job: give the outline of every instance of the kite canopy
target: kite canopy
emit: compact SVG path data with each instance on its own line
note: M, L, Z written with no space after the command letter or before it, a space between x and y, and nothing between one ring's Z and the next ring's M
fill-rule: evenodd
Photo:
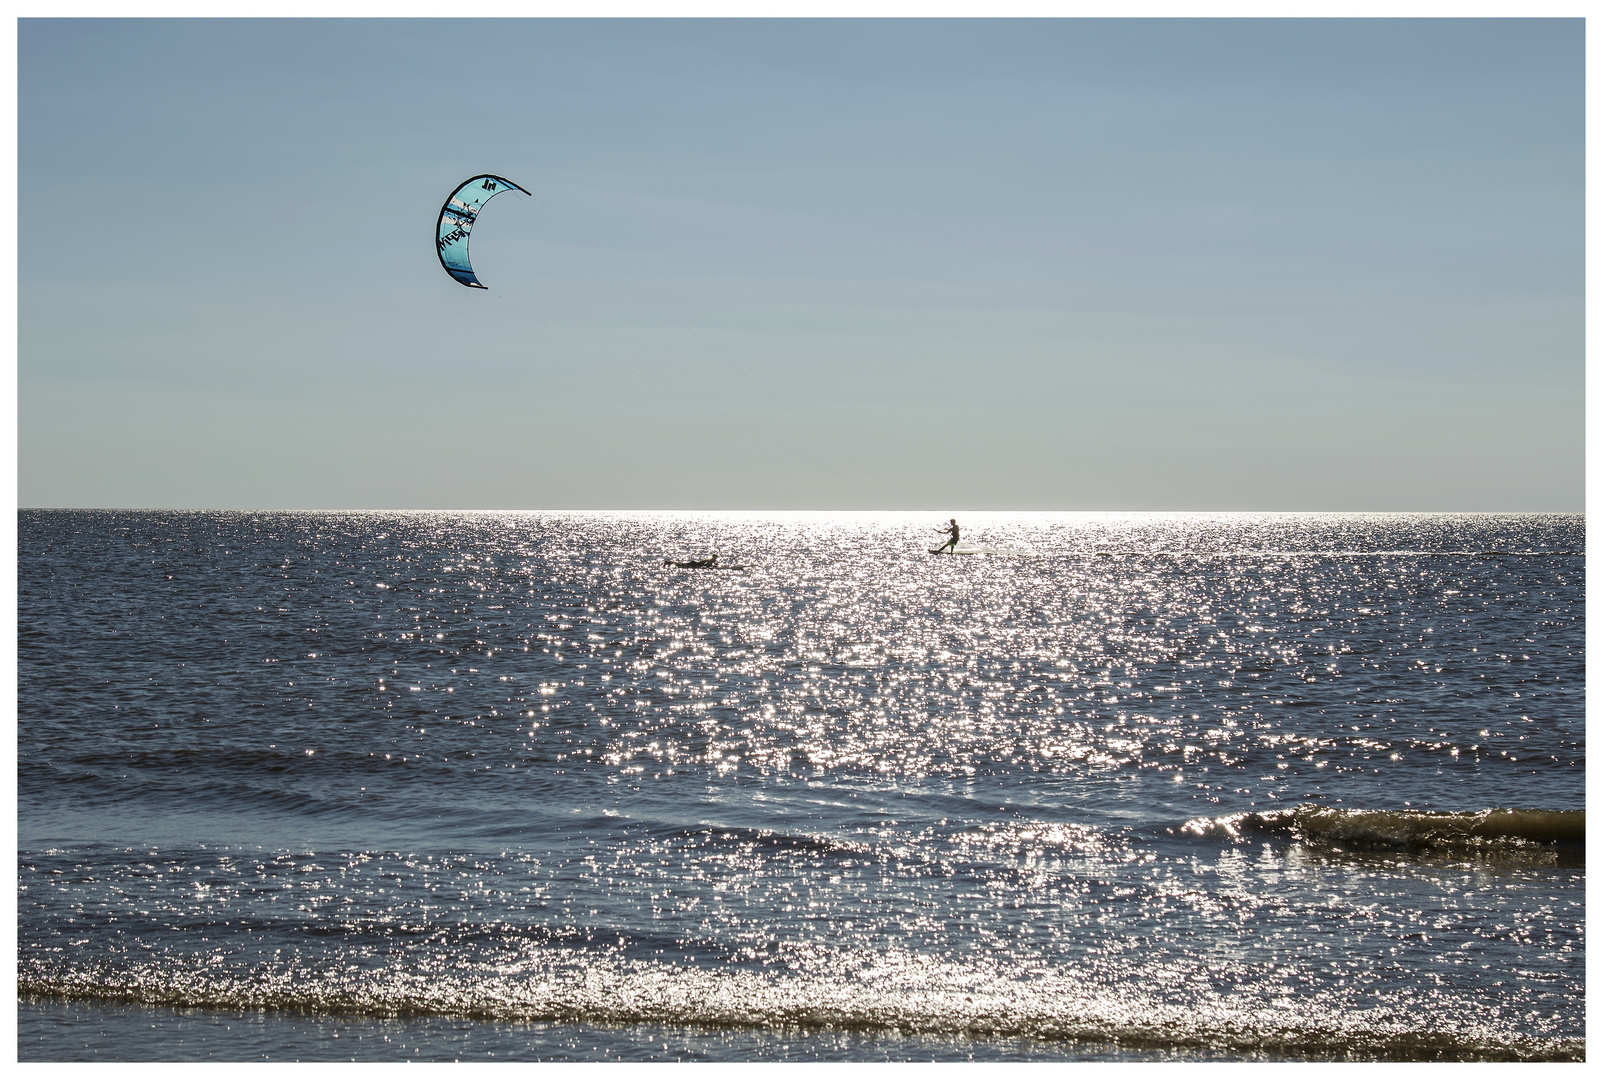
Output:
M437 251L443 268L462 285L477 288L486 288L477 278L469 262L469 233L482 206L501 191L509 189L531 194L510 180L490 174L481 174L465 181L452 192L441 209L437 227Z

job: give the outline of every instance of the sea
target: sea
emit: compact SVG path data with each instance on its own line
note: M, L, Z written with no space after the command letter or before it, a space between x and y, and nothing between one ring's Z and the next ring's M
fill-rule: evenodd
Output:
M17 1054L22 1061L1583 1061L1585 1053L1584 516L1578 515L1083 513L958 513L969 556L933 555L950 512L219 512L22 510L18 518L17 793ZM718 554L718 569L674 566Z

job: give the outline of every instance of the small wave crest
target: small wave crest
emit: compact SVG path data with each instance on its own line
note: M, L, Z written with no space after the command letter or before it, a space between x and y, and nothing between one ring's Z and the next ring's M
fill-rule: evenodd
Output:
M1305 804L1284 810L1245 812L1214 818L1201 817L1185 822L1181 831L1198 837L1240 840L1256 835L1277 836L1332 850L1500 853L1511 854L1523 849L1563 846L1578 853L1585 840L1585 810L1488 809L1474 812L1454 812L1414 810L1341 809Z

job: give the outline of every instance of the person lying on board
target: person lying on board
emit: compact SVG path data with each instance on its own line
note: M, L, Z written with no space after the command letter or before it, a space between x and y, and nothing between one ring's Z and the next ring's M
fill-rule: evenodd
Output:
M681 562L670 560L665 560L665 565L671 565L681 568L716 568L719 555L715 552L709 557L704 559Z

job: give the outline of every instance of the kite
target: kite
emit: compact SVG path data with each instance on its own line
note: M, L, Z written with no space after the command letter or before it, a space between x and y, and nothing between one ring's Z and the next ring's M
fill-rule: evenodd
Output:
M480 209L495 195L504 190L516 190L528 195L532 194L506 178L482 173L465 181L452 192L441 209L437 226L437 251L442 267L457 281L465 286L482 289L487 288L478 279L469 262L469 234Z

